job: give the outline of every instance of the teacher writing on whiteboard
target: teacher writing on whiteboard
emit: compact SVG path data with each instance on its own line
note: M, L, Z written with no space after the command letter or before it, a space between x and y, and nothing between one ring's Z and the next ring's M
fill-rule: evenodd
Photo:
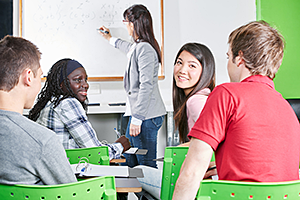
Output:
M126 41L112 37L109 29L103 26L99 28L99 33L115 47L126 53L128 58L127 69L125 70L124 81L124 86L127 96L126 109L125 116L130 116L126 132L126 137L128 137L132 146L141 149L148 149L148 153L145 155L125 154L126 159L126 163L129 167L133 167L137 165L145 165L157 168L156 162L152 160L156 158L157 144L157 134L163 122L166 111L164 104L159 91L158 82L158 74L159 64L161 61L161 52L158 44L154 36L152 22L152 17L146 7L142 5L133 5L124 11L123 15L124 19L123 22L126 26L129 34L135 42L131 43Z

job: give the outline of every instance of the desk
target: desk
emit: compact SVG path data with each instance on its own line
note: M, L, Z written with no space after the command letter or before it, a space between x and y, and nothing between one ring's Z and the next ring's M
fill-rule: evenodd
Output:
M126 106L109 106L108 103L100 103L100 106L88 106L88 109L87 114L97 114L114 113L125 113L126 109Z
M116 187L116 191L119 193L136 192L140 192L142 191L142 187L140 183L137 179L138 178L129 178L131 177L125 178L120 178L116 177L115 179Z
M119 159L114 159L110 160L111 165L112 164L125 163L126 161L126 159L125 158L121 158Z
M87 114L97 114L118 113L116 114L121 113L119 114L125 113L126 109L126 106L109 106L109 104L107 103L100 103L100 106L88 106ZM23 111L23 115L28 115L30 109L24 109Z
M140 192L142 191L142 187L140 183L137 179L138 178L132 177L115 177L116 191L116 192L121 193L136 192ZM77 177L78 180L89 179L94 177Z

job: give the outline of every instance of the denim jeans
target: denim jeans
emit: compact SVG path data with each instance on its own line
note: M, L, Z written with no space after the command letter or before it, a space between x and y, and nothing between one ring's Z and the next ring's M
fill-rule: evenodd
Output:
M138 179L142 186L143 190L147 191L150 194L154 197L158 199L160 199L161 186L162 178L162 173L163 173L162 169L158 169L146 166L139 165L134 168L139 168L143 170L144 177L142 178L138 178Z
M162 124L164 120L164 116L161 116L149 119L143 121L141 127L141 131L139 135L135 137L131 136L130 137L129 131L131 120L131 116L129 119L127 128L125 136L129 139L130 142L132 147L135 147L141 149L147 149L148 151L146 155L126 154L124 154L126 161L127 162L122 165L126 165L130 167L133 167L137 165L144 165L152 167L157 168L157 166L156 161L153 161L153 159L156 159L157 149L157 137L158 131L162 125Z

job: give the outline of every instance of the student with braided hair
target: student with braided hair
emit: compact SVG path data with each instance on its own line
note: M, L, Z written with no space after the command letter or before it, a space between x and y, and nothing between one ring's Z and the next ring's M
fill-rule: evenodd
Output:
M38 97L37 102L33 108L29 113L29 118L44 126L45 126L52 130L57 134L65 149L84 148L100 146L104 145L98 139L95 131L88 120L86 113L87 107L87 93L89 86L87 82L87 75L85 69L78 61L70 59L63 59L56 62L49 71L45 84ZM109 147L109 155L110 159L119 158L123 152L130 148L129 140L125 136L121 136L114 144L104 144Z

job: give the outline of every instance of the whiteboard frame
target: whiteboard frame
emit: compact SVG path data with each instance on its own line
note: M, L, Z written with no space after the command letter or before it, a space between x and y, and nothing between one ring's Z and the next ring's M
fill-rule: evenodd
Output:
M163 0L160 0L161 14L161 55L161 70L160 74L162 74L157 78L160 80L161 80L165 79L164 66L164 10L163 6L164 6ZM98 82L103 81L123 81L123 76L105 76L103 77L88 77L88 81ZM23 26L22 19L23 7L22 0L19 0L19 36L22 37L22 30ZM46 79L47 78L42 78L42 81L45 81Z

